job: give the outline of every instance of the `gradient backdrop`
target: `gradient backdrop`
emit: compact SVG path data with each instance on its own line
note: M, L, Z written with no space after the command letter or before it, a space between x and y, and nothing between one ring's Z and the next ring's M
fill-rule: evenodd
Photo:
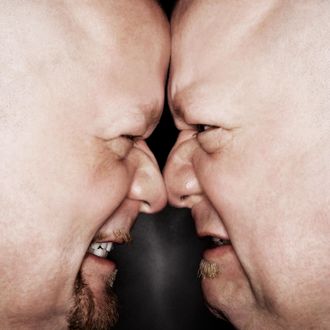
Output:
M200 286L200 281L197 277L197 272L203 249L203 242L196 237L194 226L189 210L169 207L155 215L140 215L132 231L133 242L125 246L118 246L113 253L119 269L118 276L114 287L120 299L120 320L115 330L179 330L234 329L229 325L212 316L205 307ZM173 123L166 103L164 113L158 127L148 141L149 145L154 152L161 168L163 167L167 156L178 135ZM169 17L175 0L169 1L160 1Z

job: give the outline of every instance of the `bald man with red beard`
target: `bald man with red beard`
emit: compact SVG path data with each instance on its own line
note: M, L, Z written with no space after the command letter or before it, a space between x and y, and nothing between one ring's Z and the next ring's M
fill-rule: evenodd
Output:
M167 200L164 183L156 161L145 140L152 132L160 118L163 107L165 82L170 52L169 23L157 3L151 0L131 1L126 0L68 1L34 1L4 0L0 5L1 74L0 79L0 171L1 183L0 206L0 247L3 252L0 258L0 329L110 329L117 319L117 300L112 290L117 265L111 260L112 245L126 243L130 238L130 230L139 212L152 213L164 208Z

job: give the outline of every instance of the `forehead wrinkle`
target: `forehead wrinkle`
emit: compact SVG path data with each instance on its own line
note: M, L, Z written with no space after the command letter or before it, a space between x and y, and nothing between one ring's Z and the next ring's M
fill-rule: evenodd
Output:
M244 96L241 95L242 88L236 84L228 88L226 83L220 85L214 80L210 79L210 81L202 80L197 81L189 86L177 92L174 97L171 111L177 123L183 122L187 124L195 124L200 123L213 125L236 126L241 119L242 105L244 109Z

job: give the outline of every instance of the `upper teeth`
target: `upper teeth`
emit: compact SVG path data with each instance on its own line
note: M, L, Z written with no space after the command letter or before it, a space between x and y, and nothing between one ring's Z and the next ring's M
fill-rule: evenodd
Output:
M231 244L230 240L228 239L217 238L213 237L212 240L214 244L219 246Z
M99 257L106 258L108 254L112 249L113 247L113 243L111 242L106 242L102 243L94 242L96 243L91 243L91 245L89 247L88 252L95 255Z

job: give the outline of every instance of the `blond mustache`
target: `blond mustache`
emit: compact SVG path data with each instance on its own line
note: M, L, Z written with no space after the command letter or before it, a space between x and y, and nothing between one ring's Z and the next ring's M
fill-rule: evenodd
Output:
M207 279L213 279L217 277L220 273L219 265L213 262L206 261L205 259L202 259L200 263L198 273L198 277L199 277L203 279L209 278Z
M125 232L119 229L114 231L114 235L116 239L125 243L128 243L132 241L132 238L129 232Z

